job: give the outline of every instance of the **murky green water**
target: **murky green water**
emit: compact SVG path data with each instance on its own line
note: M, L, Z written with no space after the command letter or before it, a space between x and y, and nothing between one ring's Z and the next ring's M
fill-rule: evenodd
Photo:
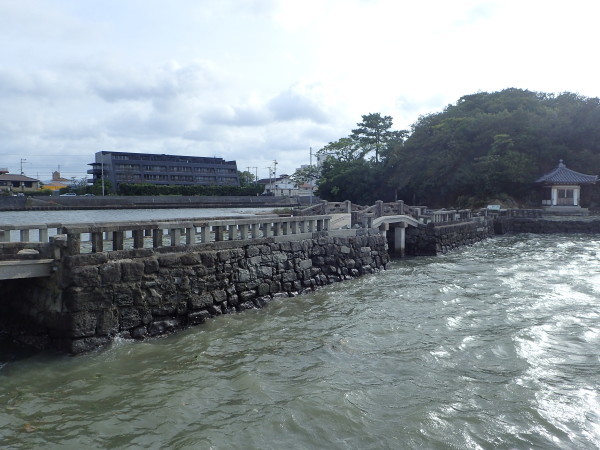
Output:
M314 294L272 302L263 310L219 317L204 325L168 337L140 342L119 341L106 350L79 357L32 355L20 358L5 348L0 359L0 447L5 448L378 448L600 448L600 237L581 236L537 236L501 237L440 257L397 260L390 271L325 288Z

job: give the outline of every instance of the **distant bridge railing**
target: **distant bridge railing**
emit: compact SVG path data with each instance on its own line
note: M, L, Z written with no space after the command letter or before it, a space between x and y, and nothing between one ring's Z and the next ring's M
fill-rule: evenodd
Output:
M225 241L242 240L284 236L292 237L303 234L329 230L331 216L305 216L301 217L255 216L246 218L210 219L180 219L172 221L115 222L62 224L34 225L0 225L0 256L4 257L26 253L43 253L47 257L49 249L54 249L54 258L60 257L56 249L61 248L64 254L94 253L113 250L168 247Z
M482 216L493 216L514 217L535 218L539 218L544 216L544 211L541 209L524 209L510 208L506 209L496 208L492 208L488 207L480 210L479 215Z
M294 210L294 216L300 216L314 214L331 214L348 213L352 215L351 223L354 226L358 224L363 226L372 219L387 216L405 215L410 216L423 223L444 223L469 221L473 220L473 211L467 209L455 210L448 210L444 209L436 210L431 210L424 206L413 206L407 205L401 200L394 202L389 202L377 201L373 206L363 206L351 203L350 201L338 202L332 202L322 201L321 203L308 208Z

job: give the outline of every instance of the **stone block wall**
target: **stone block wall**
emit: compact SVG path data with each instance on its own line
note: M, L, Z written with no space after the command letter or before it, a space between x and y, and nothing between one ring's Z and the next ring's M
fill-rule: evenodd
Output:
M595 234L600 233L600 217L587 217L583 219L574 217L569 218L564 217L559 220L546 218L538 218L534 219L522 218L497 218L494 225L496 234L519 233L548 234L563 234L574 233Z
M481 222L469 222L444 225L430 223L425 227L409 227L406 229L405 244L405 254L412 256L431 256L444 253L459 247L472 244L488 238L494 235L493 221L483 217Z
M139 339L162 334L202 322L211 317L261 307L274 298L287 298L327 284L383 270L389 261L385 237L378 234L348 237L330 237L323 234L319 237L298 241L276 242L272 239L255 240L250 243L229 242L174 248L129 250L64 257L61 267L50 279L16 280L1 285L2 293L1 317L12 318L0 326L22 340L40 347L55 347L73 353L81 353L104 345L116 336Z

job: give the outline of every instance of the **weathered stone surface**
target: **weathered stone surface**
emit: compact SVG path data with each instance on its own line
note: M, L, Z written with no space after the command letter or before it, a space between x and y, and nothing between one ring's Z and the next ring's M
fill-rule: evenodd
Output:
M142 320L140 316L139 311L135 308L129 307L131 308L122 308L120 312L120 329L125 330L130 329L138 326L142 324Z
M258 286L258 288L257 292L259 296L264 296L270 293L270 285L267 283L261 283Z
M189 313L187 316L188 323L191 325L195 325L203 323L207 320L206 319L210 318L210 313L205 310L201 310L203 311L198 311Z
M111 338L107 336L97 336L93 337L88 337L80 339L76 339L68 341L65 341L65 346L68 352L74 354L80 354L88 352L103 346L107 344L111 341Z
M75 338L92 336L96 333L97 315L95 312L88 311L74 312L69 316L68 335Z
M105 285L111 285L121 280L121 265L117 263L107 263L99 267L99 272L102 284Z
M115 336L119 329L119 318L115 311L111 310L106 310L98 312L97 321L96 335L103 336Z
M155 273L159 271L159 263L157 259L152 257L152 258L145 259L143 260L144 266L144 271L146 274L150 274Z
M121 264L121 268L122 280L126 282L131 281L140 281L145 272L145 266L143 262L139 261L122 261Z
M71 279L72 285L76 286L89 287L99 286L100 284L99 268L96 266L83 266L81 267L74 267L71 271Z
M79 287L71 286L64 291L63 298L66 309L69 312L107 310L111 308L113 295L112 288L96 288L91 290L83 287Z
M157 335L175 331L175 329L179 327L180 323L179 319L165 319L167 320L156 321L152 323L148 326L148 334L151 336L155 336Z
M194 294L190 295L189 300L188 299L190 309L200 309L205 308L213 304L213 296L209 293L204 293L202 294Z
M180 255L174 254L166 254L164 255L160 255L158 258L158 262L160 267L171 267L179 265L181 263L180 259Z
M200 263L200 256L196 253L185 253L180 256L180 260L182 264L187 265L196 265Z
M271 298L285 298L312 291L315 287L378 270L388 262L385 238L381 236L366 236L359 238L332 238L321 235L318 239L295 242L262 242L256 245L227 242L220 243L229 247L225 250L214 250L213 246L174 247L154 250L150 248L138 253L127 250L109 253L111 257L102 256L71 258L57 276L56 294L49 290L47 295L56 297L57 301L44 300L49 341L62 342L63 348L73 348L76 352L84 351L96 343L101 345L117 334L137 339L169 332L186 325L199 324L211 316L264 307ZM41 311L32 304L31 311L40 316ZM55 311L50 315L50 304Z

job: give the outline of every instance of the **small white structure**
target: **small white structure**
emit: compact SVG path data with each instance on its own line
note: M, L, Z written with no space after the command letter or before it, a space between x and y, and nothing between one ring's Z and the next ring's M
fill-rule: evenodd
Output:
M580 199L581 185L595 184L598 179L598 175L588 175L577 172L567 168L561 159L558 167L551 172L539 178L535 182L544 186L544 195L542 201L542 205L545 210L554 213L586 214L588 210L580 207Z
M299 195L299 189L296 183L290 178L286 174L281 176L273 179L262 179L258 181L259 184L263 184L265 187L265 193L271 193L268 195L280 196L295 197Z

